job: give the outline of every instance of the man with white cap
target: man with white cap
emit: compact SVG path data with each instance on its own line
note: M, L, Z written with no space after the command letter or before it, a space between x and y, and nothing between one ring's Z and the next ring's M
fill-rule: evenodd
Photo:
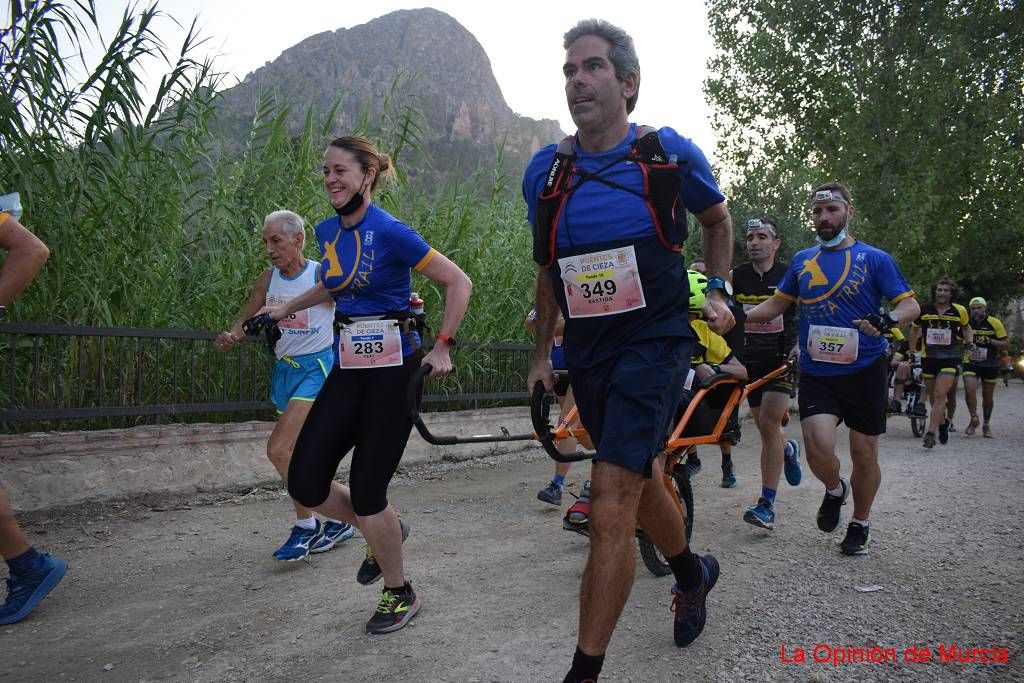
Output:
M990 420L994 405L994 389L997 381L1000 352L1007 350L1009 346L1008 337L1001 320L987 314L987 301L978 295L969 301L970 317L970 326L974 333L974 347L966 355L963 375L966 404L970 415L970 423L964 434L968 436L975 434L979 421L977 414L977 392L978 380L982 381L982 406L984 422L981 424L984 438L992 438Z

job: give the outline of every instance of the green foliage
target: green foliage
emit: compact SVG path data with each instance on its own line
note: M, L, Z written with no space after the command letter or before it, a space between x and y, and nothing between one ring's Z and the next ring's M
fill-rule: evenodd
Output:
M528 341L523 323L532 303L536 269L531 257L531 234L527 226L522 202L511 199L504 184L509 180L501 169L501 149L498 149L499 169L487 178L481 170L467 181L451 180L434 196L409 189L404 193L398 215L421 234L429 244L459 265L475 283L471 303L459 337L482 342L507 341ZM439 326L444 294L444 288L416 274L413 287L424 297L429 322L435 330ZM490 201L480 201L480 196L490 196Z
M892 253L919 292L944 273L956 278L970 295L979 294L999 303L1024 293L1024 201L1018 188L1024 165L1024 89L1024 18L1016 0L950 0L928 3L880 0L824 6L805 0L709 0L709 24L718 52L710 62L706 93L716 107L714 122L728 174L734 220L771 212L782 218L789 253L810 243L805 232L808 192L813 185L835 179L850 187L859 216L853 225L855 235Z
M531 298L533 273L521 202L509 200L508 179L500 170L486 177L481 172L468 181L454 181L432 193L409 188L407 168L423 161L423 116L413 106L398 107L408 75L397 74L382 112L371 117L368 112L342 132L332 130L341 99L326 113L307 107L301 134L292 136L286 126L293 106L265 92L258 97L243 150L227 149L216 136L219 77L211 64L191 57L201 42L193 24L179 50L170 51L159 40L156 26L166 19L154 5L146 9L128 8L95 67L85 65L82 46L101 43L93 5L83 0L12 3L12 24L0 37L0 190L22 192L24 222L51 247L51 260L14 309L15 320L72 324L219 330L235 318L258 272L266 266L259 234L266 214L284 207L298 212L311 226L333 212L323 193L320 170L324 146L338 134L363 134L392 157L399 182L376 196L377 203L418 229L430 243L462 266L478 284L461 337L483 341L523 339L522 320ZM169 68L147 108L141 74L164 60ZM416 281L434 315L440 316L443 293L432 283ZM315 242L309 238L306 255L318 258Z

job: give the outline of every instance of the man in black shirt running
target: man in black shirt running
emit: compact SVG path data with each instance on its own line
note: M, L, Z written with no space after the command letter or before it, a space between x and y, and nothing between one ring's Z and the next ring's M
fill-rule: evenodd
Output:
M801 482L802 472L799 461L800 445L795 439L786 440L782 424L794 392L792 377L786 376L772 381L748 395L748 403L761 437L761 494L756 504L744 513L743 520L755 526L772 530L775 522L775 499L783 469L789 485L796 486ZM777 220L771 217L749 219L746 224L746 249L750 260L734 269L731 275L735 301L746 311L771 298L789 263L776 261L776 255L781 243L779 236ZM740 361L747 367L750 379L757 379L779 366L797 345L796 307L789 307L783 314L765 323L746 322L744 326L745 340L740 352Z

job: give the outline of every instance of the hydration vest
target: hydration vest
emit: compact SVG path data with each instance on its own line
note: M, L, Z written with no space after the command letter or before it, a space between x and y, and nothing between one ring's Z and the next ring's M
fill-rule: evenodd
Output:
M637 126L636 138L631 144L628 153L595 173L584 172L575 166L574 136L567 136L559 144L537 203L533 247L533 258L541 267L550 267L555 260L557 226L569 196L586 181L594 180L639 196L644 199L654 224L657 236L662 246L669 251L680 252L688 233L685 212L679 205L680 166L675 155L669 156L665 153L655 128L648 126ZM631 161L636 163L643 176L643 193L638 192L601 177L599 173L623 161ZM574 183L574 176L580 179Z

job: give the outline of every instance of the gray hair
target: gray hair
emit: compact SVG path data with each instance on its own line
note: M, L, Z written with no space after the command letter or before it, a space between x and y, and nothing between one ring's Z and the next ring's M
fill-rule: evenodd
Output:
M284 233L290 237L294 238L299 235L304 235L304 222L302 218L294 212L287 210L279 210L271 213L265 217L264 227L274 224L280 224Z
M585 35L593 35L607 40L611 45L609 52L609 58L615 69L616 76L619 81L624 81L631 74L635 74L637 82L637 89L633 96L627 100L627 113L631 113L634 109L639 95L640 73L639 59L636 53L633 40L626 31L604 20L598 19L586 19L579 22L574 27L564 34L563 48L567 50L576 40Z

